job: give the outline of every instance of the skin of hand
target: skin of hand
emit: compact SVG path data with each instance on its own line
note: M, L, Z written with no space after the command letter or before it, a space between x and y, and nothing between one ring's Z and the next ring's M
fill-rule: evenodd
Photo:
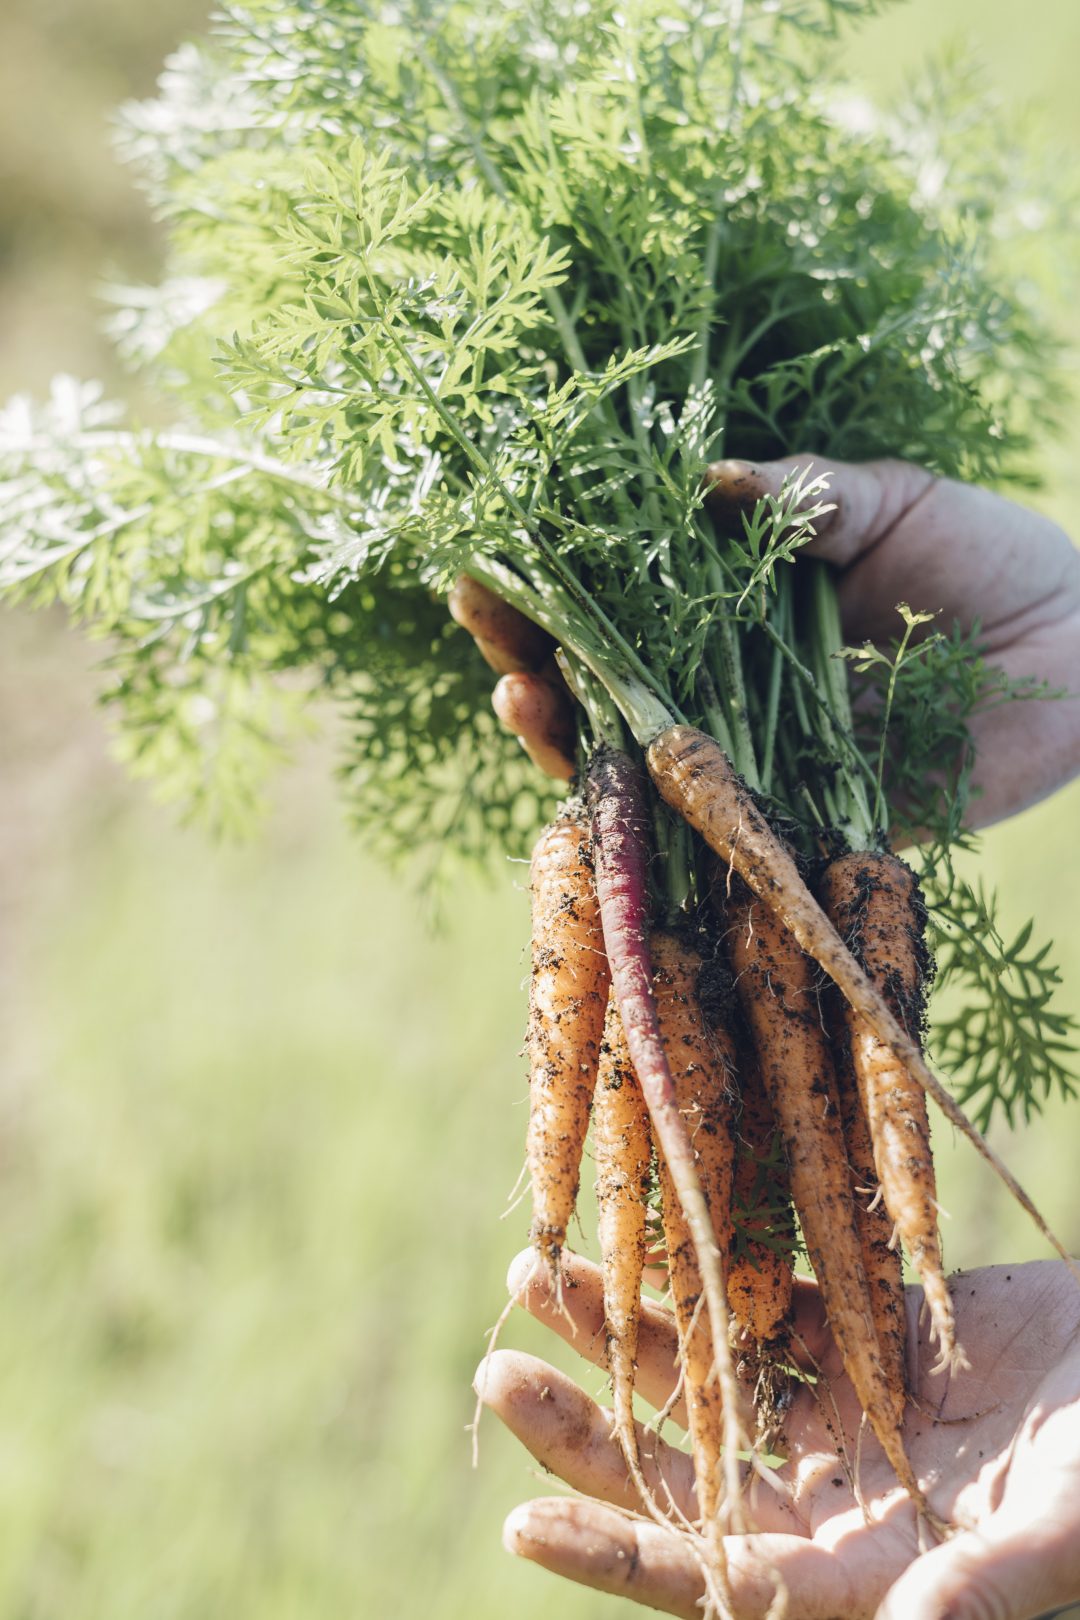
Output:
M707 469L708 501L716 515L736 523L763 493L778 493L787 474L808 465L829 473L832 510L818 521L816 539L805 549L835 566L843 630L850 643L889 642L898 632L897 602L938 615L938 626L948 633L955 621L967 632L977 622L988 659L1012 677L1031 677L1069 695L1055 700L1013 703L975 716L970 726L978 753L971 824L988 825L1040 800L1080 772L1080 554L1054 522L989 491L944 479L897 459L845 465L806 455L768 463L720 462ZM530 735L527 701L534 675L517 677L512 702L496 688L496 710L534 756L541 751L551 773L567 780L573 772L573 759L547 736ZM569 694L560 694L564 735L568 735Z
M472 636L485 661L501 676L491 697L497 717L508 730L516 734L534 764L549 777L569 781L576 772L574 757L575 721L571 696L554 660L554 643L549 635L470 576L459 576L447 601L451 616Z
M958 1527L950 1538L923 1551L914 1511L865 1425L811 1281L797 1282L791 1360L819 1374L818 1384L799 1383L785 1421L783 1463L770 1485L751 1475L747 1501L759 1531L725 1541L737 1620L766 1620L780 1580L786 1590L785 1620L1028 1620L1080 1598L1080 1290L1056 1260L957 1273L952 1280L958 1333L971 1367L948 1378L928 1372L935 1353L918 1329L921 1289L907 1290L912 1390L904 1428L905 1446L934 1509ZM673 1615L701 1620L702 1579L685 1539L632 1512L638 1504L606 1411L561 1373L523 1352L497 1351L477 1371L477 1391L541 1464L583 1495L533 1500L512 1512L503 1531L507 1549L562 1576ZM605 1365L602 1284L597 1267L567 1254L562 1308L553 1301L544 1273L526 1253L511 1268L510 1289L520 1303L598 1367ZM658 1409L667 1400L675 1380L675 1329L667 1309L645 1301L638 1357L638 1390ZM642 1451L654 1497L673 1500L687 1517L695 1515L691 1458L642 1429Z

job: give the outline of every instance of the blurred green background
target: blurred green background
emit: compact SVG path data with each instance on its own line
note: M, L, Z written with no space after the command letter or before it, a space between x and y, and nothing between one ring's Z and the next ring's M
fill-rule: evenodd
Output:
M447 931L432 936L409 889L374 866L344 827L332 784L333 732L312 740L277 784L276 809L260 842L225 848L178 826L114 768L94 698L96 651L53 617L0 619L0 929L0 1620L310 1620L314 1616L463 1620L615 1618L619 1603L556 1585L498 1549L502 1514L538 1487L524 1456L491 1422L483 1431L480 1471L469 1468L470 1375L502 1298L503 1269L524 1238L523 1209L499 1222L523 1152L525 1077L520 1057L526 912L520 868L463 889ZM121 382L98 329L97 285L111 274L152 275L158 245L137 192L108 154L106 112L121 98L149 93L163 54L204 20L200 0L4 0L0 31L0 393L43 389L58 368ZM1022 21L1004 0L921 0L890 12L850 53L857 84L886 91L943 39L968 33L1006 103L1035 101L1073 163L1080 148L1080 10L1072 0L1029 0ZM1076 846L1078 788L989 834L980 866L1017 924L1032 913L1057 942L1067 1004L1080 1013ZM968 1264L1040 1254L1039 1242L985 1174L938 1129L948 1260ZM1079 1104L1057 1107L1004 1149L1065 1240L1080 1247ZM1044 505L1080 536L1080 498L1065 480L1080 445L1080 411L1066 451L1054 455ZM504 1342L546 1350L540 1330L513 1321Z

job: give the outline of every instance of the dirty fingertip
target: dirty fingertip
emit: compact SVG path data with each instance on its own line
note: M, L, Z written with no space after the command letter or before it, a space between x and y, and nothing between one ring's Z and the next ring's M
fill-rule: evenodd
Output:
M472 1387L479 1401L490 1409L499 1412L504 1407L508 1393L520 1379L520 1372L517 1365L520 1359L513 1351L493 1349L480 1361L473 1378Z
M532 1286L538 1270L536 1252L530 1248L519 1252L511 1262L507 1273L506 1284L508 1292L513 1299L521 1300Z
M536 1527L531 1505L527 1503L519 1506L512 1510L505 1520L502 1533L502 1539L505 1550L515 1556L528 1557L536 1542Z
M760 467L750 462L737 459L727 459L711 463L706 469L703 481L711 502L740 506L753 503L758 497L766 480Z
M794 457L779 461L752 462L735 459L716 461L707 467L702 481L709 505L715 510L739 513L751 511L759 499L766 494L778 494L787 478L799 467L809 464L808 457Z

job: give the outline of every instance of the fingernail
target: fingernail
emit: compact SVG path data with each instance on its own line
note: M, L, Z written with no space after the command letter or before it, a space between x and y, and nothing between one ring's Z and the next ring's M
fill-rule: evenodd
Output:
M704 482L710 498L713 502L739 507L752 505L759 496L761 489L761 468L753 463L738 459L726 459L712 463L707 467L704 477Z
M717 483L725 487L739 483L755 476L757 471L753 463L737 458L726 458L709 464L706 469L705 478L708 483Z

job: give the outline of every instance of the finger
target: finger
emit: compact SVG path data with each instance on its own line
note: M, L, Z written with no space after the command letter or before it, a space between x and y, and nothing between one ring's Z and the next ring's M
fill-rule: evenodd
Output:
M806 549L844 570L893 531L938 482L928 471L903 461L878 461L859 464L841 463L808 454L755 464L732 460L712 464L705 473L712 510L736 516L750 512L764 495L778 495L789 476L802 471L828 475L828 488L823 498L832 508L815 521L816 539Z
M576 1582L690 1620L701 1620L704 1585L700 1565L687 1538L597 1502L551 1498L527 1503L510 1514L503 1531L506 1549ZM763 1534L724 1539L731 1593L740 1620L766 1620L780 1587L786 1588L787 1602L783 1612L788 1620L865 1620L872 1613L841 1557L796 1536Z
M810 465L829 472L834 510L817 521L817 538L805 549L838 566L837 592L844 634L853 641L892 642L900 630L897 603L937 614L940 629L972 631L978 621L980 644L1010 679L1028 679L1071 695L1057 701L988 706L971 718L975 756L973 821L983 826L1035 803L1080 771L1080 680L1075 652L1080 642L1080 555L1055 523L994 493L946 479L934 479L923 469L892 459L853 465L800 456L770 463L721 462L707 469L710 505L723 521L738 522L762 494L777 494L790 471Z
M635 1484L631 1481L620 1444L614 1435L611 1412L594 1401L569 1378L539 1359L521 1352L499 1351L487 1357L478 1370L475 1383L477 1394L542 1465L580 1493L639 1513L647 1508ZM672 1510L691 1523L698 1517L693 1460L642 1425L635 1424L643 1475L654 1506L665 1514ZM748 1515L758 1530L803 1533L788 1494L776 1480L769 1485L745 1471Z
M564 1251L562 1303L555 1301L546 1268L537 1265L532 1251L525 1251L512 1262L507 1279L509 1292L522 1306L597 1367L607 1368L602 1276L599 1268L577 1255ZM653 1406L660 1409L669 1400L677 1380L677 1339L671 1312L646 1299L642 1299L637 1362L637 1391ZM680 1400L670 1411L675 1422L685 1427L685 1411Z
M995 1536L995 1518L991 1518L981 1532L965 1532L918 1558L890 1589L874 1620L907 1620L916 1615L922 1620L1018 1620L1027 1620L1080 1597L1080 1559L1074 1535L1063 1542L1061 1532L1032 1523L1021 1532Z
M496 1351L482 1363L475 1382L478 1395L544 1467L581 1493L619 1506L640 1511L644 1508L637 1487L630 1481L622 1451L612 1432L612 1414L590 1399L572 1380L537 1358L517 1351ZM692 1521L697 1515L693 1464L689 1455L676 1450L638 1424L637 1429L643 1474L654 1501L665 1512L673 1502L678 1513Z
M529 1313L551 1328L587 1360L606 1370L607 1364L602 1274L599 1268L580 1256L564 1250L562 1301L555 1300L546 1268L537 1266L532 1250L525 1250L512 1261L507 1278L508 1291ZM669 1400L677 1378L677 1339L672 1315L666 1307L642 1298L637 1365L637 1391L658 1410ZM818 1286L812 1278L794 1277L790 1361L803 1372L836 1371L839 1367L838 1355L826 1318ZM685 1428L685 1409L680 1399L671 1409L672 1420Z
M1011 679L1033 678L1046 682L1051 691L1071 694L1051 701L1017 702L973 714L969 723L976 761L972 782L981 795L972 805L972 820L983 826L1012 815L1046 797L1080 773L1080 605L1074 614L1062 623L1032 632L1022 643L995 654L994 662Z
M516 735L531 759L546 774L558 780L570 780L574 774L575 723L572 702L567 691L539 673L519 672L504 675L495 687L492 702L499 721Z
M469 576L462 574L449 592L448 607L453 619L473 636L481 653L492 668L499 674L538 670L552 653L553 641L548 634L493 592Z
M555 1498L532 1501L514 1510L504 1523L503 1542L508 1551L576 1583L690 1620L701 1620L704 1585L700 1567L684 1540L656 1525L626 1517L614 1509L592 1501Z
M777 494L790 473L809 467L829 474L828 499L835 507L816 521L816 539L805 549L841 569L838 592L844 630L857 639L890 640L899 630L896 603L906 600L914 610L940 613L946 630L956 621L967 631L979 620L984 643L991 652L1024 638L1036 626L1080 610L1080 561L1066 535L1050 520L986 490L947 479L936 479L924 469L895 459L853 464L804 455L766 463L719 462L706 469L710 505L715 512L736 519L765 494Z

